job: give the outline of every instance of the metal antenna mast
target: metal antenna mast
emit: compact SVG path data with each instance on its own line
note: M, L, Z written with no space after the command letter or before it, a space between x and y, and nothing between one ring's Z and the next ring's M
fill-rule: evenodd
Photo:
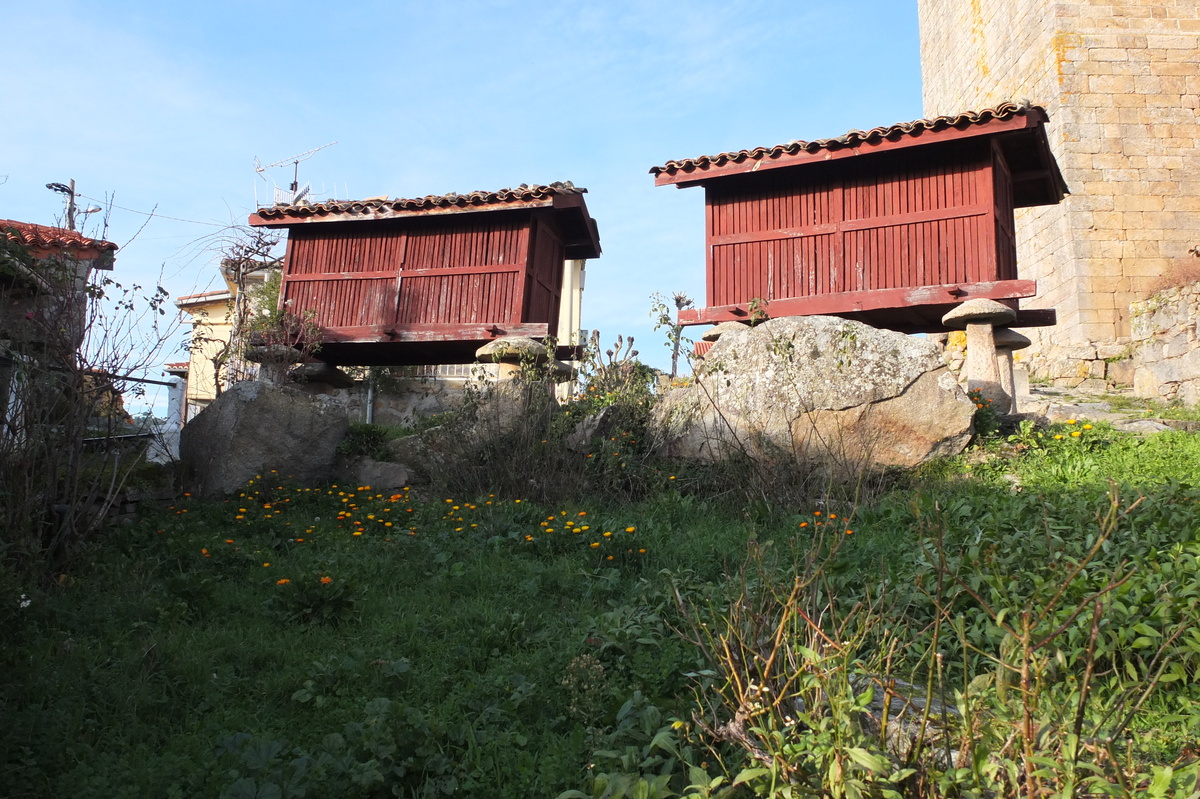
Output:
M294 199L299 187L298 178L298 165L301 161L305 161L319 151L337 144L337 140L293 156L288 157L267 165L261 165L257 158L255 158L255 172L260 174L264 172L268 169L286 165L290 163L294 165L294 176L293 181L289 187Z

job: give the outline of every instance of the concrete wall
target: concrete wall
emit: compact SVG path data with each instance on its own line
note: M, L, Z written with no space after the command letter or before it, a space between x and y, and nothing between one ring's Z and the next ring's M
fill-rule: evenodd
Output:
M1175 281L1190 267L1187 249L1200 242L1200 4L1193 0L1077 0L1069 3L1038 0L918 0L925 114L929 116L991 106L1006 100L1029 100L1048 109L1051 145L1072 194L1060 206L1017 210L1018 255L1020 276L1039 280L1039 297L1022 305L1057 308L1059 323L1055 328L1023 331L1036 342L1025 357L1035 375L1068 385L1080 377L1072 347L1130 343L1130 304Z

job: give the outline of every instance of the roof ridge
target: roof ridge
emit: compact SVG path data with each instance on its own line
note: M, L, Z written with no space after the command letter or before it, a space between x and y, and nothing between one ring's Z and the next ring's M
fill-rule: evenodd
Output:
M494 204L517 201L532 201L555 195L583 194L588 191L584 188L575 186L569 181L540 185L521 184L514 188L505 188L493 191L478 190L462 194L455 192L437 195L432 194L417 198L376 198L364 200L335 200L309 205L281 204L257 209L258 215L266 219L274 219L290 216L309 216L333 213L366 213L376 210L389 209L395 211L417 210L430 208Z
M796 140L782 144L669 161L662 165L649 168L650 174L673 173L710 165L721 166L729 162L740 163L748 159L755 160L787 154L795 155L802 151L813 153L822 150L856 146L860 144L918 134L927 130L935 132L948 128L982 124L995 120L1005 120L1026 114L1030 109L1045 110L1026 101L1018 103L1009 101L977 111L968 111L876 127L866 131L853 129L837 137L810 141Z

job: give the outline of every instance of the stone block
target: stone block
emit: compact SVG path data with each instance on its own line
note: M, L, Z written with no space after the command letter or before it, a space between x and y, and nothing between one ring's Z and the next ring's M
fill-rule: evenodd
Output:
M1132 386L1134 381L1135 366L1132 360L1121 360L1121 361L1108 362L1105 376L1107 383L1112 386Z

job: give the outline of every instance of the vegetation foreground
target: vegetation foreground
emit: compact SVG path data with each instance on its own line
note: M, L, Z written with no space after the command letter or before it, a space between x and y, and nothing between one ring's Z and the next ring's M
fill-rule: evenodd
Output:
M294 486L282 474L264 474L227 503L182 500L138 525L98 536L53 579L37 582L14 568L1 575L0 783L11 797L292 797L371 796L589 797L750 796L787 797L1200 796L1200 485L1200 436L1172 432L1141 439L1079 424L1044 430L1028 428L900 481L858 507L831 500L794 507L729 499L698 474L654 472L648 496L630 503L596 499L549 505L514 496L385 495L368 486Z

